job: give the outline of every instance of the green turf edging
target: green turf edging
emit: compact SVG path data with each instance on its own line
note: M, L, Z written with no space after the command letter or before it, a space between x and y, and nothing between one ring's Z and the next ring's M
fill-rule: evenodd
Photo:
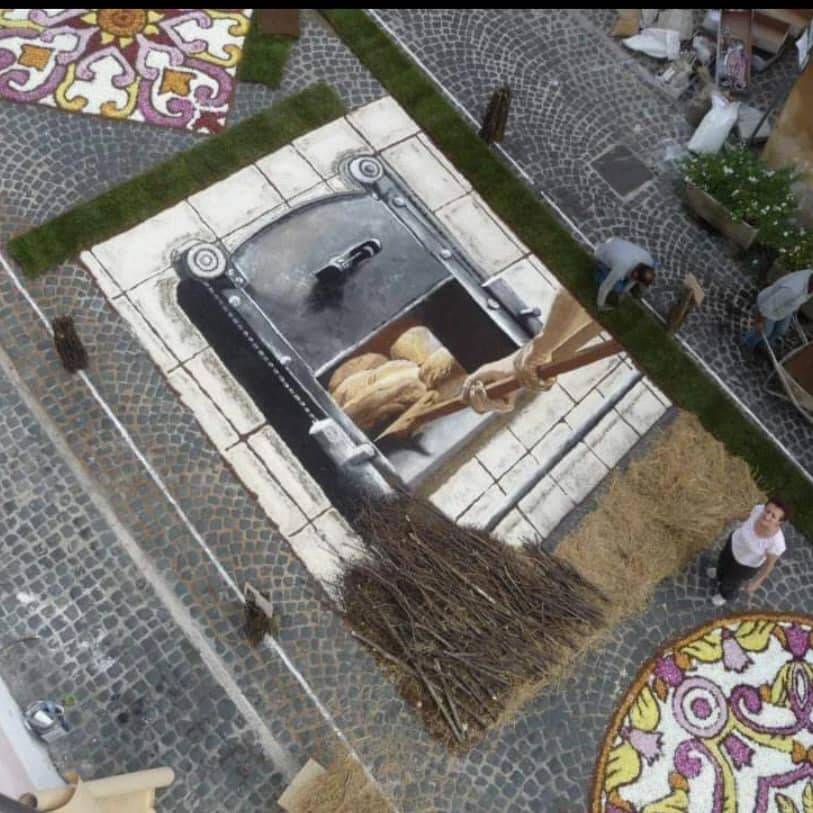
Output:
M698 366L643 305L633 301L616 311L596 313L592 257L572 236L547 206L495 156L427 77L363 11L347 9L322 11L343 41L467 179L493 210L607 329L621 341L643 371L678 406L697 415L707 430L724 443L729 451L747 461L759 483L767 490L782 493L796 508L794 524L813 539L813 485L747 417L721 387Z
M261 83L273 88L279 88L290 48L297 38L282 35L264 34L259 30L259 15L256 9L251 19L248 33L244 41L242 53L238 69L238 77L240 81Z
M345 114L346 108L333 89L324 84L318 84L275 104L266 111L251 117L158 165L145 174L132 179L36 228L12 238L8 243L9 254L18 262L26 275L33 277L76 256L82 251L135 225L220 180L302 135Z

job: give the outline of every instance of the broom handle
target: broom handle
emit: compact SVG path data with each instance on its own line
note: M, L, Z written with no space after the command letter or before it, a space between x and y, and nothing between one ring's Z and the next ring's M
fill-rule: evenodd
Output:
M540 380L545 380L590 364L619 353L623 348L619 342L612 340L581 350L569 358L542 365L537 368L537 374ZM413 416L415 428L427 422L463 409L467 406L459 395L426 408ZM501 398L520 388L521 384L513 375L489 385L486 389L487 396L492 399Z

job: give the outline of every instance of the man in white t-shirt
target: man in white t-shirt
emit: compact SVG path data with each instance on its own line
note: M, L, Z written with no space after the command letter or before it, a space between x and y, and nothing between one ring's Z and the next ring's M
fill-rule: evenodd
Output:
M743 522L729 537L718 559L717 568L707 568L707 574L717 582L718 589L711 601L716 606L721 606L734 597L743 585L747 593L752 593L761 586L786 548L785 539L781 527L788 518L789 508L779 497L771 497L766 503L755 506L747 517L731 517Z

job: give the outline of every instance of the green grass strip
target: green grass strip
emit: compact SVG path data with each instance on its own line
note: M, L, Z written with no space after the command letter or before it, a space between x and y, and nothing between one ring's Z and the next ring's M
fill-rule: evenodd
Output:
M218 181L306 133L344 115L347 109L333 89L324 84L318 84L275 104L267 110L253 116L156 166L146 173L128 181L30 231L14 237L8 243L8 251L29 277L34 277L78 255L81 251L136 225Z
M343 9L322 11L341 38L386 89L398 101L499 216L577 298L627 349L641 369L676 405L697 415L707 430L726 445L729 452L747 461L759 483L768 491L781 493L796 507L795 525L813 539L813 486L764 433L752 423L729 396L689 356L645 308L633 300L612 313L596 313L592 257L572 236L547 206L540 202L532 189L513 174L467 124L426 75L413 63L363 11Z
M259 9L252 16L248 33L243 44L243 50L238 69L238 77L241 81L261 83L273 88L279 88L290 49L296 38L282 35L264 34L259 30Z

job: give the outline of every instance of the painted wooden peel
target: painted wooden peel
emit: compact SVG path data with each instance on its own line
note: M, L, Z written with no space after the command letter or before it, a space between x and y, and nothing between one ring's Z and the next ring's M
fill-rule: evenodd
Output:
M383 432L377 437L376 442L388 437L405 438L411 436L422 426L428 422L463 409L469 406L458 396L427 406L422 402L405 412ZM612 340L582 350L566 358L561 358L538 367L537 373L541 381L593 363L621 352L623 348L617 341ZM513 375L486 387L486 395L492 399L502 398L521 387L520 383Z

